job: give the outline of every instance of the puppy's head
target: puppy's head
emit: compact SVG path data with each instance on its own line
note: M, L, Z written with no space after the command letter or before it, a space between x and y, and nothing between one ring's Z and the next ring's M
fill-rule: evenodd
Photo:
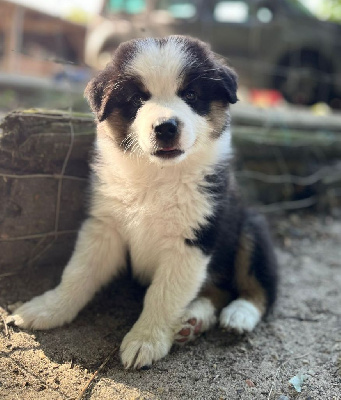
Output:
M85 94L101 128L101 132L110 137L123 152L137 155L162 164L172 164L180 161L222 135L229 125L228 105L237 101L237 80L235 72L222 63L204 43L191 38L179 36L171 36L163 39L140 39L128 41L120 45L114 54L113 59L101 73L88 84Z

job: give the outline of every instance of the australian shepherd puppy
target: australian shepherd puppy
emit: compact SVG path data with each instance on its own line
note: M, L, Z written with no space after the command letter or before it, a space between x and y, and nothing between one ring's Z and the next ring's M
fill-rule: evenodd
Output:
M167 355L174 342L186 342L219 323L221 327L243 332L252 331L274 302L276 287L276 262L271 241L264 219L243 207L239 198L231 166L232 151L231 147L229 106L237 101L237 75L215 55L206 44L188 37L171 36L163 39L137 39L121 44L114 54L112 62L88 84L85 94L97 120L97 135L92 171L92 191L88 217L81 227L74 252L64 271L59 286L21 306L12 318L15 324L23 328L50 329L72 321L99 289L125 269L129 258L133 274L141 283L149 285L140 317L121 343L121 359L126 368L147 366Z

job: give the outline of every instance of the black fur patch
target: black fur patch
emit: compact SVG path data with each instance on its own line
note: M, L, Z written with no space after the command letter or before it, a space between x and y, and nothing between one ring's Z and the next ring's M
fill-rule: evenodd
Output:
M138 76L133 76L127 73L127 66L137 52L137 39L121 44L115 52L113 59L106 67L106 68L90 81L85 90L85 95L89 103L92 110L96 115L98 121L101 122L105 120L116 107L122 109L122 115L127 121L132 121L136 115L138 108L130 101L135 94L140 94L145 101L150 98L150 95L144 86L141 80Z
M210 110L210 105L212 101L220 101L226 105L229 103L236 103L237 99L237 76L235 72L216 57L207 45L195 39L185 37L184 42L186 49L187 57L189 61L188 66L185 66L181 74L183 81L181 86L177 94L182 98L200 115L207 115ZM191 91L197 93L197 101L190 102L186 100L186 92Z
M92 109L95 113L99 122L101 122L105 120L115 108L121 109L122 116L128 121L133 121L139 108L143 103L136 105L134 102L134 95L140 95L144 102L150 98L150 94L145 88L142 82L138 77L134 76L121 75L113 66L108 66L107 69L100 74L90 82L86 90L86 94Z
M276 298L277 288L277 263L267 225L263 217L254 212L244 208L239 199L231 196L228 207L221 213L220 227L214 249L211 255L211 260L208 269L208 280L220 289L225 290L231 294L232 298L238 298L241 294L240 289L236 280L237 271L239 267L236 258L239 248L242 235L247 234L251 239L253 243L252 253L250 255L250 262L248 267L249 275L254 276L264 291L266 299L266 311L269 311Z
M269 231L265 218L261 215L251 210L247 210L245 216L243 228L243 232L246 233L253 238L254 245L254 249L249 269L249 273L254 275L265 291L267 295L268 304L268 308L272 306L276 298L277 290L277 283L278 279L277 274L277 261L275 256Z
M227 165L218 165L214 173L206 176L205 177L206 184L198 188L209 196L214 204L214 210L212 215L207 218L207 222L198 229L194 229L195 240L186 239L185 241L187 245L199 247L205 255L209 255L214 251L219 233L224 210L228 205L229 198L228 191L234 192L232 188L229 188L228 171L229 166Z
M177 93L190 107L200 115L206 116L210 111L212 101L219 101L224 104L233 103L237 101L236 93L237 85L234 75L228 75L231 74L227 71L223 74L219 74L213 65L204 65L197 69L184 72L184 79L182 84ZM192 91L198 95L196 101L190 101L186 100L186 94Z
M195 239L185 239L185 243L190 246L194 246L199 248L206 255L210 255L215 247L218 230L214 223L215 219L210 217L207 221L206 225L202 226L198 229L194 230Z
M98 121L101 122L112 116L111 123L116 130L116 134L113 139L126 151L131 150L130 142L126 140L129 133L131 123L133 122L139 109L151 96L147 90L139 77L127 73L127 65L137 52L136 45L137 41L133 40L125 43L119 46L114 55L112 62L88 84L85 93L91 108L95 114Z
M215 203L215 208L213 213L202 228L194 231L195 240L186 239L186 245L199 247L205 255L210 255L211 259L208 268L208 283L213 285L220 289L229 293L232 299L238 298L241 294L236 278L238 268L237 257L242 236L246 235L251 238L253 244L250 255L250 261L247 267L249 275L253 275L264 291L266 298L266 310L268 311L275 301L277 289L277 264L272 243L265 219L257 213L245 208L234 186L229 169L229 165L220 166L216 170L214 174L206 176L205 179L208 184L201 188Z

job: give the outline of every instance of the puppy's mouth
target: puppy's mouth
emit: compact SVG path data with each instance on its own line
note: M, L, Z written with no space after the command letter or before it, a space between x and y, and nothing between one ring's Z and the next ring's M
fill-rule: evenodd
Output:
M175 158L183 154L184 152L183 150L171 147L169 148L163 148L153 153L154 156L164 159L170 159Z

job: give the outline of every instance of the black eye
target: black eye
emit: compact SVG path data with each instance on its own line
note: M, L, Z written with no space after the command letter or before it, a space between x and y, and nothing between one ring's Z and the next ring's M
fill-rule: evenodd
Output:
M144 100L143 96L140 94L137 93L135 94L130 98L130 102L136 107L140 107L142 104Z
M196 92L193 90L190 90L186 91L184 95L184 99L189 102L194 102L196 101L198 96Z

